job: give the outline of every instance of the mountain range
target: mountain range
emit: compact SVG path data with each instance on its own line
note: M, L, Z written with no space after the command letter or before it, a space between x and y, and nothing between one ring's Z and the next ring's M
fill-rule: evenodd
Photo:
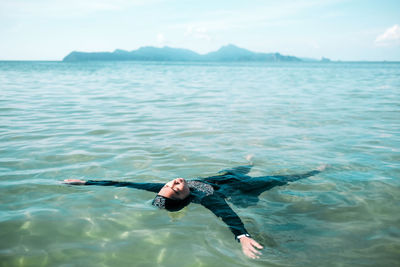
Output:
M221 47L219 50L205 54L199 54L193 51L186 49L168 47L166 46L161 48L148 46L131 51L122 50L118 49L113 52L80 52L74 51L64 57L63 61L68 62L93 61L195 61L218 62L291 62L310 61L310 59L303 59L293 56L289 56L278 53L257 53L231 44Z

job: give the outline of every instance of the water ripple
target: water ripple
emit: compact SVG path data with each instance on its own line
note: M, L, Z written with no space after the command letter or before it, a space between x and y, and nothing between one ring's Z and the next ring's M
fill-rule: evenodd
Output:
M66 264L127 266L132 264L176 266L176 259L180 259L183 266L195 265L248 266L249 262L243 255L224 223L202 207L194 205L175 215L158 211L151 206L152 193L124 188L73 187L60 184L63 179L71 178L163 182L175 177L206 177L224 169L245 163L246 155L255 154L252 175L287 174L307 171L323 163L330 163L330 170L309 179L263 193L257 206L244 209L233 207L254 237L266 246L260 260L251 262L255 266L306 266L363 265L394 266L398 261L400 231L398 224L400 127L398 112L400 100L399 64L346 63L210 64L135 62L101 62L69 64L58 62L0 62L0 235L7 243L0 244L0 254L5 265L61 265Z

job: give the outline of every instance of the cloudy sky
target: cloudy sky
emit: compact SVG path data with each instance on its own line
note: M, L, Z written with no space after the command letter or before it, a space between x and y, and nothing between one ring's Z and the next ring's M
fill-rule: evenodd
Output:
M316 58L326 57L336 60L387 60L400 61L400 0L273 0L218 0L44 0L0 0L0 60L60 60L71 51L112 51L116 49L134 50L142 46L167 46L191 49L200 53L205 53L219 49L222 45L233 44L257 52L278 52L289 55Z

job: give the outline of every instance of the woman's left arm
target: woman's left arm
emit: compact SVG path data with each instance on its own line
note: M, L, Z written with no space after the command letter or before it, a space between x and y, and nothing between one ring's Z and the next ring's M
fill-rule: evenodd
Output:
M258 258L258 255L261 255L261 252L257 250L263 248L259 243L252 239L245 228L243 223L237 214L232 210L223 197L214 194L203 198L201 204L205 207L215 214L215 215L223 220L227 224L231 231L235 235L235 239L241 244L243 253L247 256L251 258Z
M243 253L247 256L254 259L259 258L258 254L259 255L262 255L262 253L256 249L263 249L263 248L260 244L250 237L244 236L239 239L241 244Z

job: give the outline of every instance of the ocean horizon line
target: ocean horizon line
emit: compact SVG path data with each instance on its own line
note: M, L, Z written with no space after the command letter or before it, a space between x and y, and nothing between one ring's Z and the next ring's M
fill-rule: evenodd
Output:
M397 60L330 60L329 62L325 62L320 60L311 61L289 62L290 61L280 62L273 62L251 61L187 61L159 60L105 60L87 61L83 61L67 62L62 60L40 59L0 59L0 62L48 62L71 63L78 63L101 62L150 62L173 63L210 63L219 64L223 63L230 64L237 64L254 63L259 64L268 63L266 64L275 63L289 63L293 64L297 63L318 64L325 63L323 64L340 63L400 63L400 60L396 61Z

